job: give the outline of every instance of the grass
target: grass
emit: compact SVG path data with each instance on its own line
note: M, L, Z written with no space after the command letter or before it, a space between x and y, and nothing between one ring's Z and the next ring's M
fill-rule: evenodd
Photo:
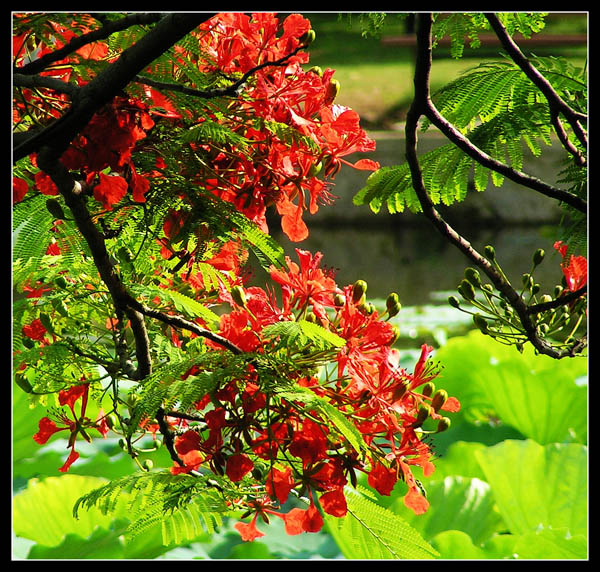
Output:
M375 130L390 129L403 120L413 95L414 52L412 48L384 45L379 37L361 37L360 14L345 14L340 18L336 12L321 13L303 13L310 20L317 35L316 40L310 49L310 65L336 69L335 77L342 85L336 102L358 111L364 128ZM463 58L456 60L449 57L448 50L434 49L434 63L431 76L431 87L434 92L466 70L486 60L499 59L499 50L495 48L478 50L466 48ZM547 16L546 30L553 33L586 32L586 14L556 15ZM406 15L392 14L386 18L382 35L401 35L406 33ZM586 47L562 50L562 55L567 55L582 66L586 56ZM540 47L536 55L547 55ZM558 55L555 48L549 55Z

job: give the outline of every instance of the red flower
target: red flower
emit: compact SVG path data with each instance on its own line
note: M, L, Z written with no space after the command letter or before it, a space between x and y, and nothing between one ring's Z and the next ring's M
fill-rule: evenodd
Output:
M250 523L237 522L234 527L240 534L243 541L252 541L265 535L257 529L256 524L258 513L256 513L252 519Z
M67 472L72 464L81 456L75 449L75 441L79 434L89 443L91 439L86 430L93 428L101 433L104 438L109 430L105 420L104 412L100 410L96 421L93 422L85 416L88 401L89 383L74 386L68 390L59 391L59 403L63 408L66 404L71 411L71 419L62 409L57 415L58 420L63 426L58 426L51 418L45 417L40 420L38 432L32 437L37 444L45 444L52 435L58 432L66 430L70 432L68 445L72 450L63 466L59 468L59 472ZM81 406L79 416L75 410L75 403L81 398Z
M45 335L47 332L46 328L43 326L41 320L38 318L33 320L30 324L23 326L22 330L22 334L27 337L34 340L43 342Z
M572 292L577 290L587 284L587 259L582 256L576 256L572 255L567 257L567 252L568 246L560 241L554 242L554 248L559 251L563 259L561 264L561 268L567 284L567 289Z
M13 177L13 204L20 202L24 197L28 190L28 183L23 179L17 177Z
M345 516L347 512L347 505L345 496L342 488L338 488L331 491L326 492L320 496L319 501L323 509L326 513L339 518Z
M235 454L227 459L226 472L227 476L234 482L239 481L254 468L254 464L250 458L243 454Z
M287 466L283 471L273 467L266 478L266 489L269 496L276 497L281 504L285 503L287 500L290 492L295 485L294 481L291 474L291 467Z
M46 173L40 171L34 175L35 186L42 194L52 196L58 195L59 193L58 189L54 183L51 179Z
M120 202L127 192L128 188L128 184L126 180L119 176L110 176L103 173L99 174L100 182L93 188L94 198L102 203L105 209L112 210L112 206Z
M376 463L368 476L368 484L380 493L378 494L389 496L398 479L397 471L393 468L389 468L380 463Z

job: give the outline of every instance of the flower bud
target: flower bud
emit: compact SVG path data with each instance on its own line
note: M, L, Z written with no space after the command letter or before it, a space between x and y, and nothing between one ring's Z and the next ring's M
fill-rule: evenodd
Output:
M324 102L325 105L330 105L334 101L338 94L340 89L340 85L339 81L335 79L331 79L327 87Z
M412 424L413 428L417 428L421 426L429 416L431 409L428 405L422 404L419 408L415 422Z
M526 289L531 290L533 286L534 283L532 275L528 273L526 273L522 275L522 283L523 285Z
M426 396L427 397L431 396L435 390L435 384L432 382L428 382L423 386L422 391L422 395Z
M308 171L308 177L313 177L319 174L322 169L323 165L323 164L320 160L319 162L311 164Z
M437 433L445 431L450 428L451 424L451 420L447 417L443 417L443 418L439 420L437 427Z
M543 260L545 255L545 251L541 248L536 250L533 256L533 264L536 266L540 264Z
M533 295L535 295L540 291L541 287L539 283L534 283L532 286L531 290Z
M310 29L302 35L299 39L300 44L306 45L307 46L313 43L316 38L316 32L312 29Z
M488 329L487 321L484 318L481 314L474 314L473 317L473 321L476 326L484 333L486 333Z
M557 298L561 295L564 289L564 287L560 285L556 285L554 289L554 297Z
M460 303L459 299L455 296L451 295L453 296L449 296L448 301L449 305L455 308L459 308L460 307Z
M466 278L468 282L475 286L479 286L481 284L481 280L479 272L475 269L470 267L466 269L465 270L465 278Z
M146 459L142 464L142 466L143 470L147 471L151 471L153 467L153 461L150 459Z
M400 311L402 307L400 303L398 303L391 307L388 307L388 315L389 317L393 317L397 315Z
M439 389L432 397L431 405L435 412L438 412L443 406L447 400L448 396L447 392L443 389Z
M245 307L247 302L244 291L242 287L236 284L231 290L231 294L232 298L236 304L242 307Z
M345 296L339 293L334 295L334 304L336 307L340 307L345 305Z
M313 73L321 77L323 76L323 71L321 67L317 66L312 66L308 71L308 73Z
M367 283L363 280L357 280L353 286L353 301L356 305L366 293L367 289Z
M495 251L494 247L490 245L486 245L484 248L484 253L487 258L492 261L495 261L496 259Z
M552 297L550 295L546 294L543 294L540 299L540 303L548 303L552 301Z
M397 325L392 325L392 328L393 334L389 344L391 347L400 337L400 329Z
M473 285L465 279L461 281L458 290L459 294L465 299L469 301L474 300L475 296L475 291Z

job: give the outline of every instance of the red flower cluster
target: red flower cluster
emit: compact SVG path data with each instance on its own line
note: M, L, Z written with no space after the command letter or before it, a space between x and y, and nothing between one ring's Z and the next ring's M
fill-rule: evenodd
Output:
M239 210L266 230L265 211L273 204L281 216L282 229L292 241L301 241L309 234L303 219L304 212L316 213L320 203L331 201L330 181L336 174L347 155L374 150L375 144L360 127L358 114L350 109L333 103L339 84L333 78L333 70L304 70L301 65L308 62L308 54L302 50L311 23L300 14L290 14L281 24L275 15L266 13L256 14L227 13L217 15L201 26L197 35L200 46L208 56L207 61L199 61L199 70L208 75L216 73L243 74L264 64L249 77L243 96L230 103L228 118L220 119L220 123L240 136L241 145L218 146L213 143L190 144L195 151L206 156L210 163L210 172L196 175L196 182L219 197L236 205ZM379 165L372 160L362 159L351 165L358 169L375 170ZM166 101L154 90L148 88L147 92L157 107L164 107ZM277 62L298 50L281 65L264 65L270 62ZM169 105L166 115L172 117L180 115ZM198 126L207 120L199 119Z
M442 416L442 411L458 411L460 404L442 390L433 393L432 381L439 372L430 359L432 348L425 345L412 374L400 368L398 352L391 347L396 337L393 326L368 305L352 285L339 289L332 274L319 266L323 255L297 250L300 264L287 260L288 271L272 268L271 277L282 289L280 308L274 296L257 287L249 287L226 299L233 305L232 312L222 315L219 333L245 351L267 356L283 349L294 356L295 370L286 372L286 380L296 381L297 397L278 398L260 364L250 364L245 375L230 382L195 404L203 422L184 430L175 440L175 447L183 464L172 467L173 474L194 471L205 467L251 489L235 506L254 515L249 524L238 523L236 527L244 539L251 540L262 535L255 526L259 515L266 523L269 514L282 517L288 534L321 530L323 521L318 505L326 513L340 518L347 512L344 488L349 483L356 484L357 472L367 473L369 485L384 495L389 495L399 479L409 486L404 502L419 515L429 507L410 469L417 464L428 477L434 470L430 448L423 440L423 424L428 417L438 423L437 431L447 428L450 420ZM295 348L293 342L282 340L269 327L283 322L312 323L344 342L329 350L315 349L315 355L335 366L335 373L308 377L300 362L311 348L304 343ZM287 512L280 511L292 492L308 499L308 509L293 508ZM335 408L345 419L347 433L327 415L327 407ZM199 375L200 371L194 368L190 375Z
M59 471L67 472L72 464L81 456L75 449L76 438L80 435L87 441L92 441L87 431L92 428L98 430L104 438L109 430L103 411L99 411L97 419L95 423L85 416L88 401L89 383L84 383L59 392L58 397L60 406L68 406L71 416L61 409L56 412L56 420L62 425L58 425L49 417L43 417L39 422L39 430L33 437L36 443L45 444L51 436L58 432L68 430L70 434L67 446L71 451L66 461ZM75 403L81 398L80 414L78 416L75 410Z

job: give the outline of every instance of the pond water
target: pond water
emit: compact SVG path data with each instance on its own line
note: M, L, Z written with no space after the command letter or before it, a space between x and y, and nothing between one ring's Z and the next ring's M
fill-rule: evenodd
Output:
M442 297L439 292L454 291L464 276L464 269L471 264L456 247L448 243L422 215L407 213L390 215L386 212L372 213L368 207L352 205L352 198L363 185L370 173L345 166L337 176L332 191L339 197L333 205L323 206L316 215L304 217L311 232L307 240L296 244L290 242L280 231L277 219L270 222L271 232L292 258L296 259L294 248L301 248L324 253L323 265L337 270L336 279L341 287L360 278L368 282L368 297L384 298L392 291L397 292L404 306L429 304ZM550 292L561 279L560 256L552 249L561 212L554 202L530 190L509 183L500 188L491 187L483 193L470 193L465 201L440 210L450 223L480 252L487 243L493 245L503 269L513 284L521 285L521 275L531 270L531 258L536 248L543 248L548 255L536 271L535 278L542 286L542 292ZM377 151L369 156L384 165L403 163L404 144L403 133L379 133L373 135L377 141ZM557 172L561 151L550 147L542 159L532 158L525 163L523 171L552 182L552 171ZM432 134L420 140L419 148L422 152L446 142L441 136ZM262 277L259 271L255 279L259 284Z

